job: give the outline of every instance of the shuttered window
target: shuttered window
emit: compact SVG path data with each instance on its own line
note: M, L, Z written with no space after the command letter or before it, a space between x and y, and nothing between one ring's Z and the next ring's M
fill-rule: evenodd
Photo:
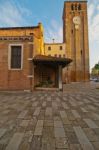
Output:
M21 58L22 52L21 54L22 48L21 46L11 46L11 68L14 69L21 69Z

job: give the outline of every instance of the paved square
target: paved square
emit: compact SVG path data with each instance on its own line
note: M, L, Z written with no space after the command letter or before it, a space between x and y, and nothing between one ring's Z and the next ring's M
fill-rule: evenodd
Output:
M74 84L64 85L64 92L50 91L36 91L32 93L20 92L0 92L0 150L99 150L99 89L96 89L97 84L87 83L81 83L83 84L78 83Z

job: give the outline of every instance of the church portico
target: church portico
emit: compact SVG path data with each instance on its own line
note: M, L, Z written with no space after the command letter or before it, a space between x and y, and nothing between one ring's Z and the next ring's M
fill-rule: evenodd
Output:
M47 88L59 88L59 90L62 90L63 86L62 88L62 69L67 66L69 66L67 65L73 61L70 59L64 58L60 58L49 56L38 55L33 58L33 62L35 67L34 68L34 83L35 81L34 87L35 89L42 88L46 87Z

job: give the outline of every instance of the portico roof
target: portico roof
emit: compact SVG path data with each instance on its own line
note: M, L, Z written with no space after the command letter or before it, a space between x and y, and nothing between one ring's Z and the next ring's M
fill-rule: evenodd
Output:
M36 55L35 57L34 55L33 62L37 64L38 63L48 64L57 65L62 65L62 67L64 67L68 65L68 64L72 62L72 60L68 58L63 58L50 56L42 55Z

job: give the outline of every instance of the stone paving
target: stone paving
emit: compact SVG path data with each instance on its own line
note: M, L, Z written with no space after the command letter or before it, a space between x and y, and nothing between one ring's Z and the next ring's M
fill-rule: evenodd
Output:
M96 89L96 87L89 84L71 84L69 85L64 85L64 92L46 91L37 91L33 93L19 92L1 92L0 95L0 150L99 150L99 89Z

